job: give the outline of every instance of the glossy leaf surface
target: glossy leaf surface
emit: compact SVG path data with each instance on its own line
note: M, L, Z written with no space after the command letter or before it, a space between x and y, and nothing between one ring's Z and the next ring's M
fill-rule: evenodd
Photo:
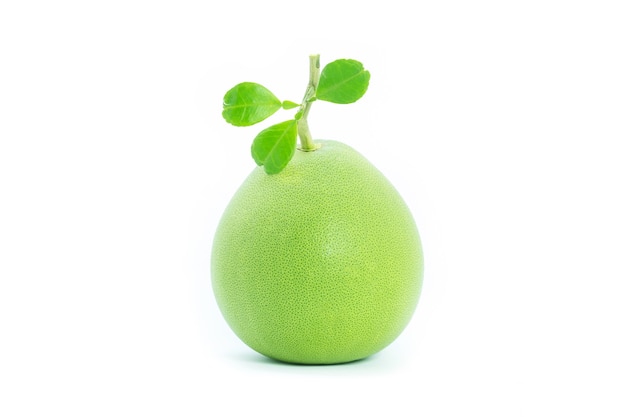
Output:
M359 61L348 59L340 59L327 64L322 70L316 93L317 99L340 104L346 104L355 102L363 96L367 90L370 78L370 74Z
M254 139L251 150L253 157L258 166L263 166L266 173L271 174L275 174L283 170L292 158L295 152L297 137L297 124L296 120L289 120L269 127L260 132Z
M282 107L282 102L275 95L262 85L250 82L239 83L224 95L222 116L227 122L237 126L249 126L261 122L273 114Z

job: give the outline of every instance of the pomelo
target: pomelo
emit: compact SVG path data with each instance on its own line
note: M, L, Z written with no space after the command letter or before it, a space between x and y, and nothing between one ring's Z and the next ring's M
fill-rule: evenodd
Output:
M313 152L296 151L294 157L282 172L268 176L260 166L253 170L230 201L217 227L213 242L211 266L214 295L225 320L240 339L257 352L280 361L305 364L330 364L354 361L378 352L390 344L406 327L416 307L422 285L423 257L419 234L409 209L395 188L371 163L351 147L336 141L316 141L321 147Z

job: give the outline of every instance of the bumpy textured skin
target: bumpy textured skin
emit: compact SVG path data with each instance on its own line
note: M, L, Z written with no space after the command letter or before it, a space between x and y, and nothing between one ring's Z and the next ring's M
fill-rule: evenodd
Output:
M394 187L369 161L347 145L333 141L319 141L321 148L313 152L296 151L294 158L280 174L267 175L260 166L255 168L236 193L227 207L216 231L212 253L212 286L220 309L228 324L240 339L257 352L280 361L307 364L329 364L353 361L376 353L391 343L407 325L416 307L422 285L423 257L419 234L410 211Z

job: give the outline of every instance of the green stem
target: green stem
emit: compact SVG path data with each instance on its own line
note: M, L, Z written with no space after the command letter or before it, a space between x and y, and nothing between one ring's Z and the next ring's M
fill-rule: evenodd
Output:
M308 124L307 118L311 105L314 100L320 76L320 54L309 55L310 68L309 77L309 81L301 106L301 116L297 122L298 135L300 138L300 150L305 151L315 151L319 146L314 143Z

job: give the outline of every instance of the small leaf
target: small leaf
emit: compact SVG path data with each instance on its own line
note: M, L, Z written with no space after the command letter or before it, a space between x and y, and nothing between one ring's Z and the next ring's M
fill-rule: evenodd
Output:
M286 100L282 102L282 108L286 110L292 109L300 106L301 105L292 101Z
M244 82L238 84L227 92L224 97L222 114L224 119L228 122L236 126L249 126L255 124L264 120L281 108L282 103L275 95L262 85L250 82Z
M254 139L251 150L253 158L258 166L264 166L265 173L274 174L283 170L295 153L297 136L297 124L296 120L289 120L269 127L260 132Z
M316 94L317 99L340 104L346 104L355 102L363 96L367 90L369 84L370 76L369 71L365 70L362 64L356 60L346 59L340 59L327 64L322 70Z

